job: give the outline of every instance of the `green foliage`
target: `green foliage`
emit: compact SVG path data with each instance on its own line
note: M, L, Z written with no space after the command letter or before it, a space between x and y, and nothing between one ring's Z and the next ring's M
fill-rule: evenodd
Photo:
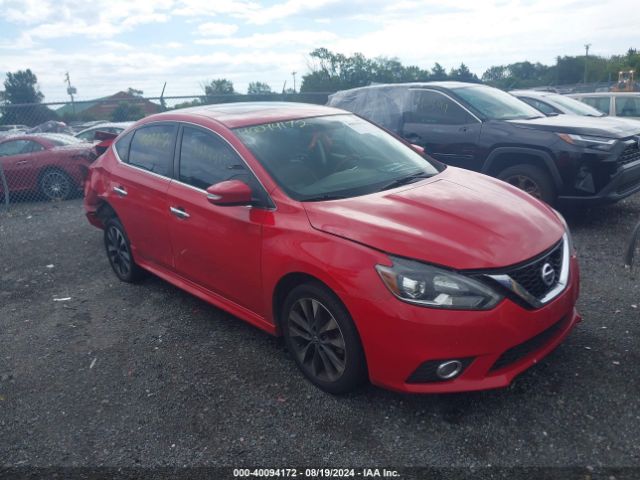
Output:
M272 90L270 86L263 82L258 81L254 82L250 82L248 86L247 94L255 94L259 95L272 93Z
M127 102L120 102L114 110L111 115L111 121L116 122L128 121L132 121L137 120L144 117L144 113L139 105L134 103L134 104Z
M233 84L229 79L216 79L207 84L203 85L203 88L205 95L202 99L202 103L219 103L226 100L220 98L221 96L234 94L235 92Z
M4 84L4 91L1 99L3 107L1 108L2 116L0 123L7 124L24 124L30 126L34 126L49 120L57 119L56 113L44 105L39 105L45 96L40 92L37 82L37 77L30 69L13 72L7 72ZM27 107L11 107L19 104L35 104Z
M141 97L142 97L144 92L142 90L136 89L129 87L127 91L128 94L132 96Z

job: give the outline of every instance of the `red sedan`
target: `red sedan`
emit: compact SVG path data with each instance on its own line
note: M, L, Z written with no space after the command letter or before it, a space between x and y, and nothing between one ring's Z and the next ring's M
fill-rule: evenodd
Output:
M14 135L0 140L0 166L10 193L29 192L36 192L50 200L63 200L69 197L81 187L89 167L95 156L93 145L82 142L71 136L57 134ZM5 184L0 174L0 194L4 193Z
M368 379L377 385L404 392L449 392L503 387L557 346L580 319L575 307L580 275L568 228L560 214L525 193L496 179L441 164L363 119L338 109L301 104L259 103L206 106L149 116L127 129L92 167L85 188L85 208L90 223L103 229L106 252L117 277L131 283L148 271L272 334L283 335L289 350L306 378L332 394L349 391Z

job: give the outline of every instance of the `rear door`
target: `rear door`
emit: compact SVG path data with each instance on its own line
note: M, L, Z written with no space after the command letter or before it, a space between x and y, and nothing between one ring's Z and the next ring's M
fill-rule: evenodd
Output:
M169 227L174 254L175 268L180 275L206 289L222 296L256 313L264 315L260 263L262 248L262 225L267 210L244 206L213 206L207 199L205 190L213 184L232 179L242 180L251 186L257 202L263 202L266 194L253 174L239 155L222 137L208 130L192 126L182 127L176 178L168 190L169 207L173 213L170 217Z
M166 196L173 172L173 160L178 128L177 124L169 122L159 122L144 125L118 140L114 146L119 159L112 171L109 180L108 193L109 201L123 223L131 243L134 256L167 268L173 268L173 258L168 230L169 209Z
M417 144L425 148L426 153L447 164L472 169L476 169L477 144L481 133L481 122L459 104L443 93L438 91L425 89L416 89L411 92L407 110L404 114L402 136L412 143Z

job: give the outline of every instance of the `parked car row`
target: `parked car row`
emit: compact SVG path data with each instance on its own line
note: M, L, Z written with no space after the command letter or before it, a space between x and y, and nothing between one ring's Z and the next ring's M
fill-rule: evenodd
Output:
M545 117L540 111L512 95L488 86L455 82L432 82L372 86L343 91L330 96L329 105L354 112L379 124L407 140L424 148L427 153L446 164L462 167L497 177L520 188L552 205L612 203L640 191L640 150L638 146L640 123L607 117L593 118L586 116L557 115Z

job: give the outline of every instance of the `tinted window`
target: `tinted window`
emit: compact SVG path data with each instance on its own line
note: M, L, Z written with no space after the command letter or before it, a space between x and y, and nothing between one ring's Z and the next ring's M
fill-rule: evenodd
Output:
M205 189L216 183L239 177L246 177L247 169L243 162L227 143L218 136L195 128L185 127L183 132L180 157L179 180L195 187Z
M546 103L543 102L536 99L531 98L527 97L517 97L543 113L547 115L555 113L560 113L556 109Z
M585 103L595 108L605 114L609 114L610 108L610 97L585 97L580 100Z
M115 144L115 148L121 160L128 163L129 155L129 150L132 138L133 138L134 131L127 134L118 140Z
M142 127L136 130L132 140L129 152L128 163L138 167L163 176L171 176L174 148L173 149L177 127L174 125L154 125Z
M636 97L617 97L615 101L616 111L616 116L627 117L640 117L640 98Z
M0 145L0 156L9 156L14 155L31 153L43 150L43 147L38 143L33 141L21 140L12 141L6 142Z
M424 91L417 91L413 94L409 112L405 114L405 121L412 123L459 125L473 123L473 118L466 111L446 96L436 92Z
M409 181L436 175L439 170L425 158L397 139L378 127L353 115L332 115L327 116L284 121L235 129L235 133L267 170L275 181L294 199L302 201L313 201L369 194L391 187L402 179Z

